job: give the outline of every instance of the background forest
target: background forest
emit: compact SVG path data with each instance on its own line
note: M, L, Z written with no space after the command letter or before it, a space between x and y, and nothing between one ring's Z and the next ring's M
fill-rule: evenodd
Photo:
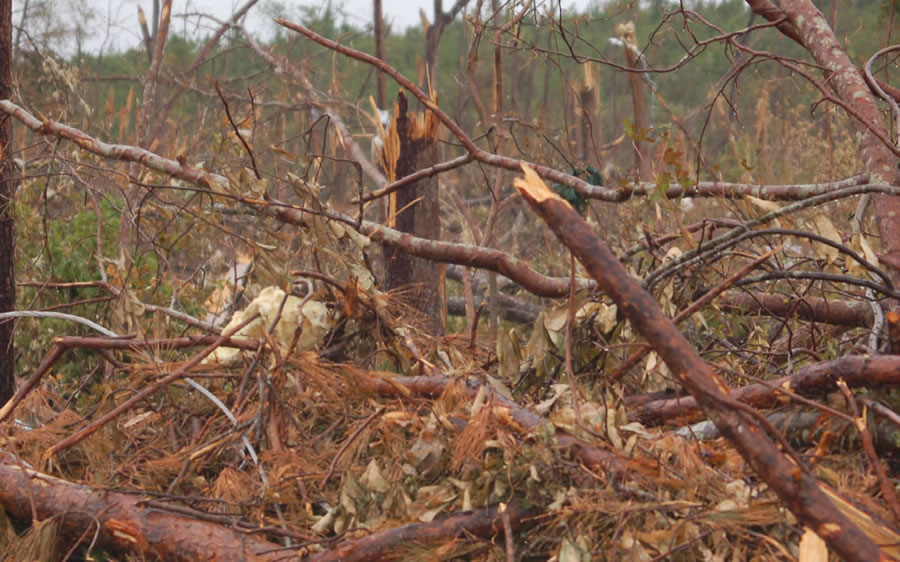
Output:
M17 186L6 210L15 222L15 394L0 410L0 544L6 559L220 559L801 560L900 558L898 485L900 348L900 219L898 15L900 0L664 2L595 2L581 14L556 1L436 1L417 28L383 30L371 13L347 18L340 3L242 2L228 22L159 0L129 24L144 43L122 52L104 48L104 16L83 3L22 0L11 8L12 95L0 107L13 132L10 151ZM266 28L245 28L247 12L265 16Z

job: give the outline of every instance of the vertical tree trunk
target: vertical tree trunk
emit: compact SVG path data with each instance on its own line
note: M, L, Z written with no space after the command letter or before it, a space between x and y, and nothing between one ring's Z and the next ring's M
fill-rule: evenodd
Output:
M374 23L375 45L375 56L381 60L385 60L384 47L384 31L382 7L382 0L374 0ZM385 76L380 70L376 70L376 100L377 106L381 109L386 109L386 93Z
M409 113L407 99L401 90L394 111L392 124L384 143L384 161L386 165L386 175L389 181L397 180L436 163L437 153L437 119L428 111L424 117ZM386 288L391 289L405 287L412 289L411 304L426 315L429 331L435 335L442 333L441 318L441 293L442 279L439 263L414 257L401 251L385 246ZM391 195L396 196L392 209L396 213L391 218L398 230L434 240L440 239L439 190L437 177L433 176L416 182Z
M11 153L12 141L12 124L8 118L0 124L0 191L0 313L13 311L15 307L15 276L14 272L15 252L15 239L13 209L12 205L17 184L17 173ZM0 0L0 99L10 99L12 89L12 0ZM12 320L0 321L0 404L4 404L13 396L15 389L15 374L14 325Z
M633 142L635 149L635 166L641 181L652 181L652 143L646 138L650 133L650 124L648 106L644 78L641 73L631 72L629 76L631 86L634 111L634 117L633 130L635 138ZM627 66L634 69L641 69L641 63L639 59L635 41L636 35L633 24L627 24L622 28L627 28L625 32L620 34L621 39L625 43L624 50Z
M159 27L153 40L153 47L150 66L144 80L143 96L135 127L137 145L148 149L151 144L151 125L155 120L154 110L157 99L157 93L160 71L169 29L172 0L164 0ZM133 213L138 200L139 187L130 184L125 193L125 210L120 218L118 235L119 253L119 265L124 273L129 271L132 263L132 249L136 249L140 241L140 235L135 226ZM129 170L132 176L137 177L140 167L133 163ZM159 7L154 2L154 10Z
M596 101L597 97L591 62L584 66L585 76L579 92L580 98L580 110L581 116L580 121L582 145L579 156L584 164L600 168L600 158L596 151L597 141L594 124L598 116Z

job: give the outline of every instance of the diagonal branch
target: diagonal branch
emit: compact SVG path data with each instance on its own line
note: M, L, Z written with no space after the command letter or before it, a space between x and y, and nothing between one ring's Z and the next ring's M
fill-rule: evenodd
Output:
M654 299L629 274L608 247L567 203L552 191L529 169L523 165L527 180L516 180L516 186L534 210L573 253L595 279L602 290L612 298L632 324L653 346L680 382L693 396L723 434L801 522L811 528L839 554L850 560L876 560L886 557L877 544L835 507L820 487L814 475L779 448L766 432L757 412L728 396L730 389L672 322L663 313Z

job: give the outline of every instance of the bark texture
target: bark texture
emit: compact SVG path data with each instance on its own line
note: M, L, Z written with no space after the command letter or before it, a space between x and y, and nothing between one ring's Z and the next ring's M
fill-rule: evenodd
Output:
M400 91L395 109L391 128L384 141L384 163L389 181L394 181L434 165L437 160L437 122L430 111L419 115L410 113L406 96ZM385 263L386 271L385 284L387 289L408 287L413 291L411 304L426 315L432 334L441 333L440 311L442 282L439 263L416 257L392 247L386 247L385 252ZM421 178L404 189L391 194L391 208L389 223L401 232L410 233L426 239L439 240L441 233L439 209L439 188L436 176Z
M279 545L268 542L253 534L245 533L227 526L146 506L147 499L138 495L96 490L84 485L73 484L42 473L25 469L0 459L0 503L5 511L18 518L28 520L35 516L40 520L59 515L63 530L67 535L79 536L87 530L90 537L96 531L98 543L107 548L139 554L146 557L177 561L206 560L230 561L253 560L270 560L285 556Z
M10 119L3 119L0 123L0 313L15 310L15 235L13 209L14 196L18 182L18 174L11 154L12 140L12 124ZM0 0L0 99L8 99L12 92L12 0ZM15 370L14 325L12 320L0 321L0 406L12 397L15 391Z
M887 556L871 538L834 506L820 487L813 473L790 458L771 440L759 419L750 408L729 397L730 389L677 328L664 314L656 302L627 271L608 247L574 209L547 187L531 169L524 167L527 180L517 180L516 186L531 206L570 250L597 282L599 287L610 296L633 325L657 351L681 385L691 393L711 420L800 522L814 530L838 554L849 560L888 560Z
M847 356L839 359L817 363L799 370L794 374L770 381L764 384L753 384L733 390L729 397L758 408L769 408L790 400L784 390L806 397L826 394L837 390L837 381L842 378L850 387L888 387L900 384L900 356ZM654 400L640 405L629 414L634 419L646 425L658 425L690 422L700 418L702 413L694 396Z
M860 117L876 128L884 129L883 118L872 93L859 69L852 62L825 17L810 0L784 0L779 3L797 37L782 29L788 37L799 38L818 64L825 68L826 78L830 86L844 102L852 105ZM860 137L860 152L872 182L900 185L900 172L897 159L890 150L866 125L854 118L853 123ZM875 217L884 254L900 255L900 197L878 193L874 197ZM900 282L900 272L892 271L892 277L895 284Z

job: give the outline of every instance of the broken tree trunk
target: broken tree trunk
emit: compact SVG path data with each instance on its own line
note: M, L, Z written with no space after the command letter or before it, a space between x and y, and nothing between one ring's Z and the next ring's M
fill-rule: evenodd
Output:
M652 181L652 143L650 139L650 127L651 127L644 74L639 72L629 72L629 78L631 86L634 112L633 135L632 142L635 149L635 165L640 181ZM628 67L637 70L642 68L641 55L636 43L636 33L635 26L631 21L626 24L617 26L617 33L624 46L624 53Z
M437 134L438 122L431 110L421 114L409 113L407 97L400 91L390 129L384 137L382 162L388 181L392 182L435 164L437 159ZM385 285L387 289L406 287L412 290L411 305L425 314L431 334L442 334L441 311L443 279L441 273L441 266L435 262L412 256L395 248L385 248ZM439 209L439 189L437 176L422 178L391 195L388 225L402 232L432 240L439 240L441 233Z

